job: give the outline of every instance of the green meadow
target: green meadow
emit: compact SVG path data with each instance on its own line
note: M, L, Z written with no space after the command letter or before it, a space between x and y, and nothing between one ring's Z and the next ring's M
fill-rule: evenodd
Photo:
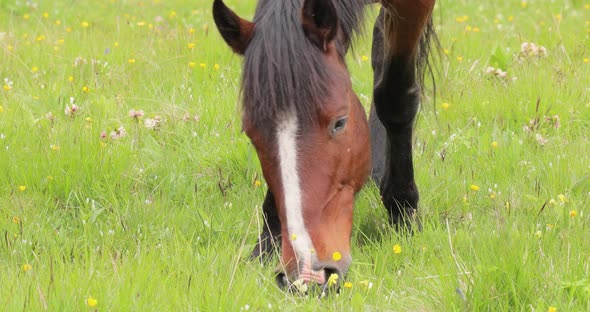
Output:
M357 197L352 240L353 263L339 294L325 297L286 294L276 287L273 272L278 259L265 266L248 258L261 226L261 204L267 188L254 150L241 128L239 97L241 61L222 41L212 20L211 1L116 0L104 1L0 1L0 311L558 311L590 311L590 2L586 0L475 1L441 0L433 13L441 47L433 56L436 86L428 82L415 130L415 170L421 197L419 211L425 229L409 238L390 229L376 186L369 183ZM367 28L348 57L354 88L368 111L373 86L370 62L371 25L379 6L368 8ZM227 4L242 16L251 19L256 1L227 0Z

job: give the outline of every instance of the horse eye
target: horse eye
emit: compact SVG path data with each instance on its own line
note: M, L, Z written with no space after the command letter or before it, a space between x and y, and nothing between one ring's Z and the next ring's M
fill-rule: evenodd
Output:
M348 118L346 117L344 117L339 119L333 124L333 128L331 130L331 134L334 135L338 134L338 133L344 129L348 120Z

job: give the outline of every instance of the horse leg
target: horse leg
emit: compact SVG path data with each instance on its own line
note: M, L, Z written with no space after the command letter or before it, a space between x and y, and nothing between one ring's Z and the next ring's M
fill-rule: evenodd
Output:
M273 254L280 251L281 243L281 225L276 206L273 194L268 190L263 205L263 216L264 222L262 231L259 236L255 247L251 256L253 258L259 258L261 262L266 263L270 260Z
M431 0L385 0L374 29L374 40L372 53L375 81L372 111L370 117L372 136L372 149L374 165L373 177L379 185L383 202L388 211L390 220L393 225L411 230L411 225L419 199L419 194L415 183L412 156L412 134L414 121L419 107L420 89L416 76L418 57L426 57L418 52L423 33L429 21L435 1Z

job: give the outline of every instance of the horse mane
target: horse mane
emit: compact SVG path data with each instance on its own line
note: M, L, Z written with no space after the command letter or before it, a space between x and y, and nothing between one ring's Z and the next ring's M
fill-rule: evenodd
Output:
M271 131L282 113L296 111L301 127L305 127L312 122L323 99L328 95L333 73L329 73L322 59L322 51L312 44L304 34L301 22L301 15L304 0L259 0L254 17L255 30L244 56L241 90L243 110L249 120L260 129ZM369 0L332 0L337 12L341 36L336 43L338 51L343 60L356 34L362 31L364 23L364 6L375 1ZM441 49L431 18L420 41L416 62L418 83L423 91L426 75L431 77L435 94L436 88L434 81L434 67L429 58L432 42L437 50Z
M273 129L272 125L282 113L295 111L303 127L313 120L322 99L328 95L331 77L322 59L322 51L312 44L305 35L301 23L301 11L304 0L260 0L257 6L254 18L255 28L254 34L245 52L242 79L242 101L244 112L252 123L262 129ZM339 24L343 39L337 42L337 49L343 58L354 35L361 29L364 3L358 0L333 0L339 17Z

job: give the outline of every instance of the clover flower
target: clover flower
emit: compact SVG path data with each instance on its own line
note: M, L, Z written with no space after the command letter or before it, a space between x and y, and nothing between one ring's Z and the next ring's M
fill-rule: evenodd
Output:
M521 44L521 48L519 56L522 59L530 58L534 57L539 58L547 56L547 50L546 48L542 46L538 46L534 43L525 42Z
M125 137L127 133L124 127L122 126L120 126L120 127L111 132L110 135L111 139L115 139L114 140Z
M137 120L145 115L144 111L142 110L137 110L131 109L129 112L128 116Z
M145 119L144 123L145 127L151 129L155 130L159 129L162 120L160 116L156 116L153 118L149 118Z

